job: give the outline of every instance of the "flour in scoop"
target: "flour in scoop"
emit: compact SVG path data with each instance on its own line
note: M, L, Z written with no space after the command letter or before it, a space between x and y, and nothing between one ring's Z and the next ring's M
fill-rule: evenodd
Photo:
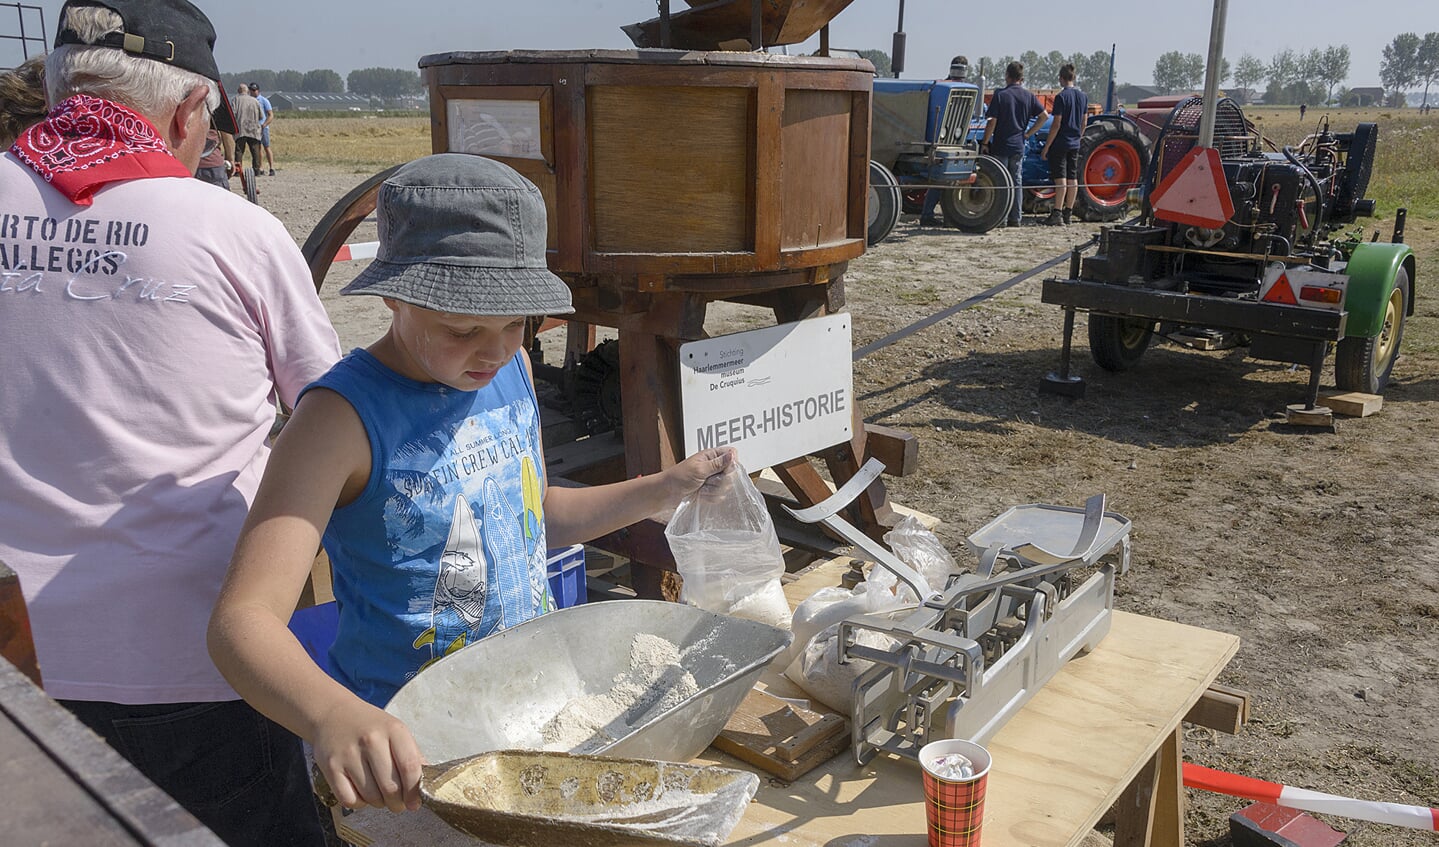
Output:
M546 749L583 753L592 751L618 738L648 718L673 708L698 692L698 686L693 676L680 665L680 651L676 645L658 636L642 633L635 635L630 648L629 669L616 676L610 690L570 699L540 731Z

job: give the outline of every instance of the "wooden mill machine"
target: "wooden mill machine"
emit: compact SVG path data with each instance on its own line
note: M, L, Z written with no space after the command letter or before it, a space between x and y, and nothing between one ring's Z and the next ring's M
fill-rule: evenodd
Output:
M538 185L549 214L549 268L571 286L576 312L568 321L567 351L580 356L594 347L596 325L618 331L623 461L550 463L551 484L605 482L660 470L683 458L678 346L704 337L708 304L729 301L766 307L780 324L831 314L842 306L846 264L865 251L872 69L866 60L750 53L752 47L802 42L820 30L822 53L827 53L827 22L851 0L723 0L669 15L668 0L661 0L659 18L625 28L638 45L656 49L575 51L450 52L420 59L430 92L433 151L473 153L501 160ZM893 473L913 468L914 440L888 430L871 435L855 409L849 441L815 451L836 485L844 485L870 456L879 456ZM674 568L660 525L650 521L593 542L632 561L634 589L642 596L660 596L663 571ZM356 188L323 220L304 247L318 285L349 231L370 212L385 172ZM801 507L820 502L832 493L808 456L800 456L772 468ZM875 482L850 512L851 522L877 538L890 515L882 484Z

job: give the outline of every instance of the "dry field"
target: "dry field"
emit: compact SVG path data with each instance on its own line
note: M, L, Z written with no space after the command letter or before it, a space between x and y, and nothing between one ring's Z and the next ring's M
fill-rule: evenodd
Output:
M1252 692L1254 720L1237 737L1190 730L1185 754L1201 764L1303 787L1401 804L1439 805L1439 528L1439 458L1432 446L1439 412L1439 307L1430 280L1439 260L1439 122L1408 111L1346 110L1333 115L1337 130L1375 119L1383 129L1373 191L1380 208L1374 224L1387 239L1396 206L1410 208L1409 240L1418 252L1418 301L1382 412L1370 418L1340 421L1335 433L1295 433L1278 424L1284 406L1302 395L1303 374L1224 352L1201 353L1158 344L1132 373L1110 375L1089 363L1080 326L1078 370L1088 381L1088 397L1074 402L1039 397L1036 382L1058 363L1061 312L1040 303L1036 279L906 338L855 363L855 388L868 420L916 433L921 439L920 473L890 484L895 500L938 516L949 546L1009 506L1033 501L1074 505L1098 491L1134 523L1134 567L1120 585L1120 608L1238 634L1244 643L1220 682ZM891 238L852 264L845 282L857 345L870 343L1067 250L1095 227L1005 229L982 237L919 228L906 216ZM429 151L425 119L284 119L275 126L280 176L261 181L262 199L302 241L330 204L370 172ZM332 293L358 268L335 268L322 292L346 345L366 344L383 329L385 313L366 298L336 299ZM1228 845L1227 818L1243 802L1190 791L1189 845ZM1331 818L1357 847L1435 845L1435 835ZM1258 109L1250 115L1276 140L1293 144L1304 134L1295 109ZM754 312L715 309L714 333L767 320ZM375 238L370 224L355 239Z

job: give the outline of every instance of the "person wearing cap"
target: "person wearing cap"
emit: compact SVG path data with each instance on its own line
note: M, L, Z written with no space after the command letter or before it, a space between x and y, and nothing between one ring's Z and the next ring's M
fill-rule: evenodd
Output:
M270 128L273 118L274 110L270 101L262 95L259 86L252 81L248 86L250 95L254 97L261 109L263 120L261 127L261 142L268 167L268 175L275 176L271 147ZM257 168L256 173L260 173Z
M235 140L236 147L235 164L237 170L243 168L243 161L248 150L251 158L253 173L257 175L261 174L261 139L264 120L261 106L256 98L252 96L248 85L240 82L236 89L236 98L232 103L236 127Z
M587 489L546 485L536 397L523 340L531 318L573 312L569 288L546 268L546 211L539 189L503 163L470 154L436 154L404 165L383 183L376 198L380 244L377 258L341 293L382 297L393 318L386 334L367 348L353 351L305 392L282 434L239 542L209 630L212 656L239 693L314 746L315 760L343 805L381 804L395 811L418 808L421 757L409 730L382 708L404 682L447 653L548 611L546 549L587 541L673 506L715 475L734 468L731 448L706 449L659 473ZM286 627L322 540L330 559L339 621L326 675Z
M942 189L936 188L929 188L925 192L921 207L920 222L921 226L938 226L941 222L935 214L935 208L940 203ZM969 65L966 55L956 55L951 61L949 72L946 81L957 82L962 82L966 80L969 72Z
M205 649L205 630L232 548L266 463L277 402L287 404L339 358L339 345L300 253L282 223L255 205L193 179L209 128L234 129L213 56L214 29L202 13L186 0L69 0L60 11L58 33L44 70L52 110L0 156L0 336L8 358L0 373L0 559L19 574L46 691L230 845L318 845L324 843L299 740L243 702L214 666Z

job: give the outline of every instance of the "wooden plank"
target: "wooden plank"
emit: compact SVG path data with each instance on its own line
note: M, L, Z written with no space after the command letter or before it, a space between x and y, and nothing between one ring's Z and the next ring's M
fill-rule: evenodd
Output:
M759 75L753 110L754 130L754 160L750 176L753 213L751 220L756 266L771 269L779 263L781 244L780 235L784 209L781 189L783 161L780 143L784 118L785 94L779 75L773 72Z
M1322 404L1327 406L1336 414L1351 417L1366 417L1382 410L1383 396L1358 392L1344 392L1334 393L1321 393Z
M885 464L885 473L901 477L907 476L917 471L919 443L917 437L910 433L897 429L873 423L864 423L867 458L879 458Z
M817 248L849 239L849 164L852 97L850 92L811 91L792 89L785 91L779 143L781 185L780 249ZM760 135L761 146L767 140Z
M0 661L0 785L4 785L5 801L0 817L5 844L182 845L189 847L224 847L221 841L60 705L54 702L9 664Z
M1123 792L1114 807L1115 819L1114 847L1153 847L1151 840L1151 831L1155 813L1156 791L1159 779L1159 757L1155 756L1147 762Z
M756 766L787 781L792 781L823 763L846 747L849 741L846 721L837 714L798 708L764 692L756 690L748 694L713 743L715 748Z
M0 564L0 657L14 666L37 686L42 684L40 671L27 609L18 575L1 561Z
M747 203L752 141L747 120L751 91L745 88L695 88L617 85L590 87L588 106L593 195L594 248L597 253L728 253L753 251L753 235L746 227L749 214ZM682 175L685 185L676 185L674 177Z

